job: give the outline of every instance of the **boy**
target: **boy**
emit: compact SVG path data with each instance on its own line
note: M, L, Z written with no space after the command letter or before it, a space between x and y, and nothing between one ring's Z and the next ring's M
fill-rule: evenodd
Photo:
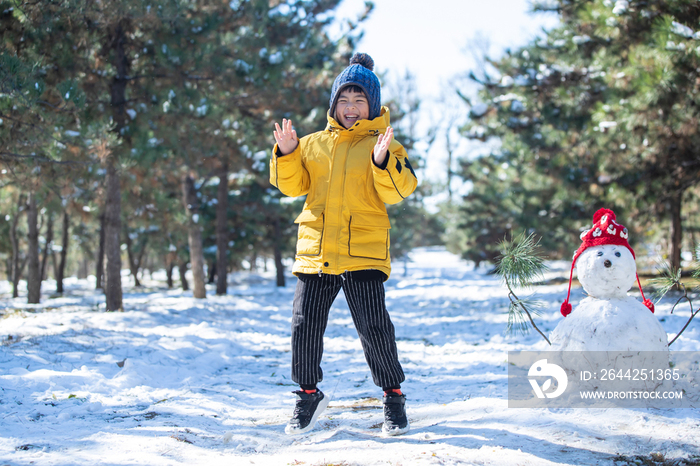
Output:
M307 195L303 210L295 221L299 226L296 258L293 270L298 279L293 305L292 334L292 380L300 384L294 414L285 430L289 435L303 433L312 429L329 400L316 386L322 379L321 363L324 333L330 308L340 289L344 291L375 384L384 390L384 434L397 435L409 430L405 409L405 397L399 387L405 379L398 357L393 324L386 309L383 283L390 274L389 239L390 224L385 205L398 203L416 189L417 179L401 144L393 140L388 108L380 106L380 84L373 70L374 63L367 54L355 54L346 69L336 79L332 88L326 129L298 139L291 121L284 119L281 128L276 122L274 134L276 142L270 163L270 181L286 195L294 197Z

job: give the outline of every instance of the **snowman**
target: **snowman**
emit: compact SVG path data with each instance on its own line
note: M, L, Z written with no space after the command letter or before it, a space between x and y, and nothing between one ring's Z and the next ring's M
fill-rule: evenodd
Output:
M561 312L564 317L551 334L552 350L557 351L660 352L659 356L668 363L668 346L666 333L654 314L653 302L645 298L636 271L635 254L628 242L628 230L617 222L614 212L608 209L601 209L593 216L593 227L581 234L582 243L573 256L567 299L561 306ZM579 280L588 295L573 310L569 300L574 267ZM643 304L633 297L626 295L628 291L636 282L642 295Z

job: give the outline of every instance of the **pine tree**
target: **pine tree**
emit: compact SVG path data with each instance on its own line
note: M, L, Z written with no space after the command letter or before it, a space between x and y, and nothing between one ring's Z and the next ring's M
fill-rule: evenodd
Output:
M213 2L198 6L199 18L194 17L190 22L196 37L183 30L179 36L186 39L168 46L168 52L179 65L197 70L198 79L175 91L175 82L159 85L164 113L156 124L161 128L171 128L158 133L165 136L163 144L187 167L189 175L199 179L218 178L219 192L213 197L198 193L204 214L208 211L205 202L216 203L217 230L214 234L217 272L217 294L226 293L227 250L230 239L228 225L229 176L251 176L267 180L266 165L262 163L261 154L268 154L271 123L280 114L271 110L283 108L286 116L294 115L296 122L320 113L333 75L328 70L347 57L337 54L338 45L330 41L324 30L329 21L327 14L339 1L277 2L250 1L227 4ZM276 207L263 201L261 211L265 212ZM349 33L341 44L349 43L353 36ZM197 54L190 53L193 47L197 49ZM203 242L211 237L203 234Z
M642 241L642 228L647 239L668 220L673 232L670 239L672 264L680 264L682 205L687 193L700 182L700 165L697 158L700 140L697 131L700 52L694 38L700 12L697 2L684 1L616 2L601 0L592 2L575 0L558 2L562 23L539 40L490 63L491 67L483 76L471 76L482 85L479 103L470 101L472 121L463 131L469 137L483 140L498 139L501 146L488 157L463 163L463 176L475 186L462 205L466 255L495 258L494 237L518 231L539 232L544 248L558 252L575 249L576 235L569 233L583 226L591 211L603 206L614 208L622 216L634 219L632 239Z
M97 251L98 287L101 283L101 257L107 258L105 295L107 310L122 309L121 242L127 243L127 257L136 276L141 265L136 258L146 237L149 247L163 252L170 271L177 261L182 275L187 261L203 270L203 253L216 241L220 275L217 291L224 293L229 245L233 242L231 210L247 209L250 204L237 205L236 180L251 179L265 189L250 189L264 215L250 216L256 231L266 237L286 236L281 242L247 242L279 257L286 250L291 212L285 207L277 212L283 216L279 225L268 212L277 209L268 185L264 155L269 152L272 120L292 116L301 127L314 125L324 117L331 80L346 63L355 36L352 27L338 43L330 40L325 31L340 0L289 1L243 0L234 2L169 0L154 2L142 0L92 2L84 0L67 0L45 3L4 0L2 6L3 42L11 45L0 55L2 162L12 165L15 186L25 186L30 177L48 190L59 191L63 205L90 210L105 242L81 249ZM38 163L77 162L68 176L37 169ZM48 188L51 177L73 180L77 189L71 194L59 186ZM185 247L181 235L184 226L204 237ZM219 191L214 198L201 190L215 176L219 181ZM201 219L188 208L194 201L184 203L184 185L202 213ZM195 270L197 295L204 297L203 271ZM219 198L222 204L213 217L211 208ZM18 253L11 268L21 270ZM218 231L210 228L217 217Z
M26 258L27 262L28 300L32 303L39 303L47 255L45 250L43 265L39 255L42 241L38 211L50 208L47 203L61 188L60 181L80 171L86 162L81 150L81 144L72 140L81 110L85 105L86 97L65 69L47 57L44 41L50 40L55 31L56 21L42 14L35 16L35 11L25 2L0 2L0 22L3 28L3 48L0 54L0 161L4 165L3 176L4 186L15 186L25 192L28 200L26 208L28 237ZM13 221L10 231L13 246L12 275L15 295L17 282L23 268L18 261L17 223ZM61 60L66 60L66 53L62 53Z

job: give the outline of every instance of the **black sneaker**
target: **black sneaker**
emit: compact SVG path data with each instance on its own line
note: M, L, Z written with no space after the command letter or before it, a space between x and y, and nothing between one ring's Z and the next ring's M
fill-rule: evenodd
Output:
M314 426L319 416L328 405L329 399L319 390L310 394L300 390L294 392L297 398L295 409L292 417L285 429L285 433L291 435L304 433L310 431Z
M392 392L393 393L385 393L383 398L384 408L384 417L385 419L382 430L385 435L389 435L391 436L403 434L409 430L409 423L406 415L405 404L406 399L405 395Z

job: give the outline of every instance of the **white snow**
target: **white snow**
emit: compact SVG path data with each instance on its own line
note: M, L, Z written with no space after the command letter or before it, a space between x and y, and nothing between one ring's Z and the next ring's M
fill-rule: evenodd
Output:
M613 128L617 126L617 122L613 121L601 121L598 126L600 127L598 128L604 129Z
M274 53L270 54L269 58L269 62L274 65L282 63L284 59L283 53L279 51Z
M688 38L693 38L695 31L691 28L675 21L672 21L672 32L678 35Z
M498 96L493 99L492 98L492 102L497 103L501 102L514 100L518 100L522 99L522 97L516 94L512 93L502 95Z
M513 100L511 104L510 110L515 113L520 113L524 111L525 110L525 106L524 105L521 101L517 100Z
M621 15L625 13L628 9L629 8L629 4L627 0L617 0L615 4L612 12L616 15Z
M485 115L489 108L487 104L483 103L478 103L473 106L472 107L470 112L472 117L474 118L478 118L484 115Z
M537 0L532 2L532 10L538 9L547 10L558 10L560 6L556 0Z
M503 87L509 87L513 86L514 82L514 80L511 76L507 75L505 75L501 78L500 82L500 86Z
M136 290L128 273L123 276L125 312L104 312L104 296L92 290L95 280L66 280L67 295L51 299L56 284L44 281L42 305L27 305L25 297L11 299L9 283L0 281L0 464L23 465L312 465L635 465L634 456L657 454L673 461L700 455L698 410L648 409L512 409L507 408L507 350L547 350L547 345L535 331L525 336L505 336L508 302L505 286L484 267L477 269L441 249L414 250L405 275L399 262L386 286L388 308L396 328L399 352L408 380L401 386L407 395L411 432L396 438L381 437L381 391L373 384L342 292L332 308L325 341L323 389L332 399L313 432L295 438L283 432L293 408L295 387L290 380L290 314L296 279L288 275L287 288L275 288L273 267L263 274L232 273L227 296L215 296L211 287L205 300L194 299L191 292L165 289L163 272L144 276L145 290ZM535 289L551 310L535 320L548 335L562 318L558 309L566 294L566 281ZM669 314L673 298L658 304L655 315L672 338L689 317L687 305ZM700 351L700 327L694 321L671 350ZM568 276L568 262L555 263L546 278ZM573 288L572 305L582 300L582 289Z

